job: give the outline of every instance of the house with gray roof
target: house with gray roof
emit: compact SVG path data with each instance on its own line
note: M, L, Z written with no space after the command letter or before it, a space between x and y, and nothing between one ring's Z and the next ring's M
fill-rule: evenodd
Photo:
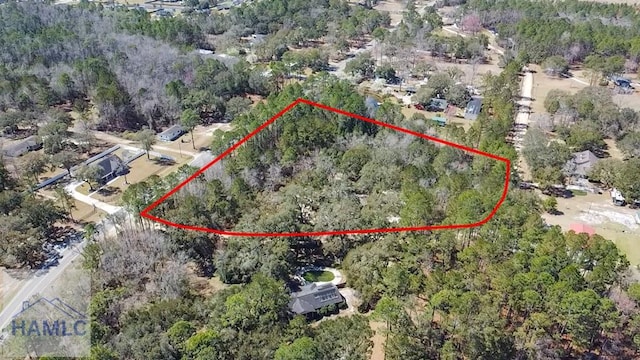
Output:
M118 176L127 173L128 169L122 160L116 155L110 154L97 161L94 163L100 170L100 176L101 174L100 183L104 184Z
M593 154L594 153L589 150L573 153L572 159L569 160L569 167L571 170L571 175L579 177L586 177L590 170L600 159Z
M481 110L482 104L482 99L477 97L473 97L467 104L466 108L465 109L464 118L470 120L476 120Z
M3 149L3 153L7 156L14 157L18 157L23 155L31 151L36 151L42 148L43 145L41 140L35 135L27 138L21 141L8 146Z
M180 125L174 125L169 128L162 132L163 133L158 134L158 138L162 141L170 142L175 140L184 134L185 132L182 126Z
M336 305L343 302L344 299L335 285L330 283L322 284L311 283L307 285L302 286L299 291L291 294L291 299L289 303L289 308L293 313L303 315L315 313L322 308L331 305Z

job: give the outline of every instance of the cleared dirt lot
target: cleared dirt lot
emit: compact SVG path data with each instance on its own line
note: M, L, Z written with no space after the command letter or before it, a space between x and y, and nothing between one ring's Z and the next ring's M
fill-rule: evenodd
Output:
M640 226L634 218L636 210L625 207L614 206L610 200L609 193L599 194L589 194L568 199L558 198L558 210L565 214L557 215L543 214L545 221L552 225L559 225L565 231L570 230L571 224L578 222L585 223L593 227L597 233L608 239L613 241L633 265L640 265Z

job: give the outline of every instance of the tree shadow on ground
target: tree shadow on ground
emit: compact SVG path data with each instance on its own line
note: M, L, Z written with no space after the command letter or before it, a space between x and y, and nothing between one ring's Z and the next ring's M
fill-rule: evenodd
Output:
M160 157L152 159L153 163L160 166L171 166L176 164L175 160L171 158L165 157Z
M106 197L114 195L122 191L119 188L110 186L106 186L101 188L96 192L100 195Z

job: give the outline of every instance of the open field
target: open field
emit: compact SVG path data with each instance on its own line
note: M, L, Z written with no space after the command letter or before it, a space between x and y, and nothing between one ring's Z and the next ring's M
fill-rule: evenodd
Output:
M630 108L636 111L640 111L640 92L638 92L638 86L635 86L637 91L632 94L617 94L613 95L613 100L616 104L622 108Z
M325 282L332 281L334 278L334 274L328 271L309 271L303 274L303 278L307 281L312 282Z
M587 86L583 84L571 79L554 77L546 75L538 65L530 65L529 68L535 71L533 78L534 81L533 86L532 96L534 100L531 105L532 109L532 114L538 114L545 113L544 101L548 93L552 90L557 89L566 91L572 94L574 94Z
M489 73L496 75L503 71L496 65L491 63L485 64L479 64L475 65L469 64L460 64L444 62L439 61L435 63L437 69L441 71L445 71L449 68L454 67L460 69L464 74L459 80L472 85L475 87L480 87L482 84L482 75Z
M227 123L219 123L206 126L197 126L194 130L194 145L192 145L190 133L185 134L180 138L171 142L158 142L155 146L172 149L175 153L167 155L174 157L180 153L186 154L193 153L209 147L211 143L211 137L214 131L219 129L225 131L231 130L231 125ZM195 144L195 150L193 149Z
M102 219L106 213L99 209L94 209L93 206L89 205L74 199L74 208L72 208L71 214L74 220L82 224L90 222L96 222ZM38 195L44 198L52 200L56 202L57 197L53 189L49 188L38 190ZM83 194L89 194L88 187L86 183L76 189Z
M391 20L390 26L395 27L401 22L403 16L402 13L405 9L406 6L401 1L393 0L392 1L386 0L382 0L377 3L375 7L376 11L385 11L389 13Z
M627 207L619 207L612 205L609 195L606 191L604 194L588 194L584 196L578 196L570 199L558 198L558 210L564 213L563 215L556 215L544 214L543 217L548 224L559 225L565 232L570 229L571 224L578 222L585 223L593 227L597 233L608 239L613 241L633 265L640 265L640 224L636 223L634 216L636 211Z

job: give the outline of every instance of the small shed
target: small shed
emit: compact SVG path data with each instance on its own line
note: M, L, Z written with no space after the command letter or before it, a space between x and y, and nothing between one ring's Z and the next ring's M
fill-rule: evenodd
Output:
M445 117L439 116L435 116L430 119L435 122L440 126L445 126L447 123L447 118Z
M473 97L468 103L465 109L464 118L470 120L476 120L481 110L482 103L482 99L478 97Z
M427 108L428 111L444 111L447 109L448 103L445 99L431 98Z
M166 141L168 142L173 141L177 139L185 133L185 132L182 126L178 125L173 125L173 126L167 129L158 135L158 138L162 141Z

